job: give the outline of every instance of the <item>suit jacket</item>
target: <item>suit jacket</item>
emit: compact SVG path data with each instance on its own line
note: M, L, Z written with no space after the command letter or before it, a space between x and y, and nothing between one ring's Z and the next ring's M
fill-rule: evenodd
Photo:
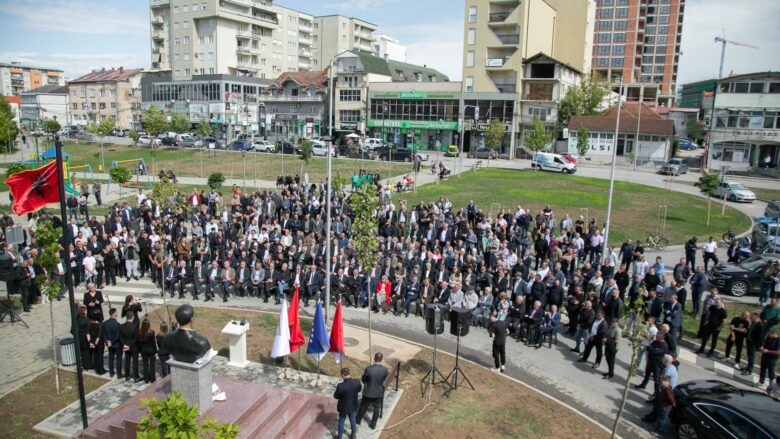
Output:
M672 302L666 302L664 305L664 311L665 315L664 322L668 323L675 328L679 328L682 324L683 315L682 304L679 302L672 304Z
M342 415L348 415L355 412L358 408L358 396L363 387L360 381L353 379L349 379L338 384L334 393L334 398L338 399L337 408L338 413Z
M123 345L129 347L131 351L137 351L137 345L138 329L133 322L125 322L120 326L119 330L120 340Z
M389 374L388 369L380 364L373 364L365 369L361 381L366 385L362 396L369 398L381 398L384 396L385 382Z
M109 318L102 323L103 338L107 343L109 340L114 348L121 348L120 331L120 326L119 322L115 319Z
M226 269L222 269L220 272L220 276L221 280L226 281L235 282L236 276L236 272L233 268L230 268Z
M252 271L249 267L245 267L243 270L243 282L246 283L250 281L251 277L251 271ZM242 269L240 268L235 271L235 278L237 282L239 278L240 278L240 276Z

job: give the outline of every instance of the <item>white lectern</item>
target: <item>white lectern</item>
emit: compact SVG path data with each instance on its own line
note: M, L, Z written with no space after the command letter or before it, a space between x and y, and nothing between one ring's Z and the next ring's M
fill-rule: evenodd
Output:
M229 321L221 332L229 335L229 340L230 360L227 365L242 368L246 366L249 362L247 359L246 338L246 334L249 328L249 324L247 320L243 325L242 322L236 321Z

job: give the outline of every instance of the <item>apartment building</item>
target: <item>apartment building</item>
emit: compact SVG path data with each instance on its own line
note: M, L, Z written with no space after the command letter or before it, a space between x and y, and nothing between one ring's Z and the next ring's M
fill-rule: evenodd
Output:
M715 126L711 134L710 145L707 149L707 166L711 169L719 169L723 165L732 170L748 170L752 168L776 167L780 165L780 72L757 72L731 76L717 81L717 89L714 106Z
M448 77L434 69L376 57L369 52L357 50L348 50L337 55L334 60L333 82L334 104L333 127L334 131L353 132L358 131L364 134L367 130L368 90L371 83L405 82L442 82L449 81Z
M69 81L71 122L75 125L86 125L91 122L98 123L110 116L114 117L117 127L127 129L135 128L140 121L141 111L141 81L143 74L142 69L127 69L120 67L108 69L94 70L90 73L76 79Z
M47 85L28 91L21 93L20 118L20 123L24 126L29 128L42 127L45 120L56 120L63 126L70 124L69 98L69 93L68 86L52 85Z
M532 128L534 117L538 117L541 122L549 126L555 125L558 121L558 106L561 100L565 96L568 89L578 84L583 73L562 62L542 53L539 53L523 61L522 82L522 91L519 98L518 113L519 117L521 142L524 138L524 131Z
M16 62L6 63L0 61L0 95L7 96L20 96L22 93L45 86L53 85L64 86L65 84L62 70L24 64Z
M628 99L637 100L652 105L674 106L684 11L685 7L685 0L598 0L593 47L592 71L614 83L621 81L628 86ZM649 83L656 87L647 87Z
M377 26L361 20L336 15L317 17L276 4L271 0L150 0L151 54L152 71L171 71L173 80L188 80L194 76L220 74L273 79L288 71L321 70L337 53L354 48L372 52L371 35Z
M327 123L328 87L328 71L307 71L305 72L286 72L279 76L269 88L269 93L260 97L266 108L268 116L266 121L269 129L275 136L287 139L291 136L310 138L320 136L325 134L324 130Z
M372 34L372 40L373 52L378 57L402 62L406 62L406 55L407 51L406 47L402 45L398 39L384 34Z
M463 92L486 92L519 93L523 88L523 61L539 53L552 57L578 71L588 71L590 67L595 9L595 0L533 0L519 1L465 0L463 71Z

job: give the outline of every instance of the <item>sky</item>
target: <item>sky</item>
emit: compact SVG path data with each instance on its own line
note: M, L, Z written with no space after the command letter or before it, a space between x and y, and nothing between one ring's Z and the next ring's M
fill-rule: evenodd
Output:
M63 69L67 78L73 78L100 67L148 68L150 64L150 40L147 0L0 0L0 62L18 61ZM727 39L754 45L760 49L728 45L724 75L780 69L780 27L776 24L780 15L780 0L687 0L686 4L678 82L683 83L717 76L721 46L712 40L725 29ZM459 0L280 0L275 3L315 15L340 14L360 18L378 25L379 31L398 38L407 48L407 62L426 65L438 69L455 81L461 78L463 26L463 2Z

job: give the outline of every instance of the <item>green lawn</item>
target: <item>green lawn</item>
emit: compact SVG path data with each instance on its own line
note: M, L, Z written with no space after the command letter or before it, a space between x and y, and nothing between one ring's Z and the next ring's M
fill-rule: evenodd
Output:
M780 200L780 189L770 189L754 188L750 188L751 191L755 193L757 198L760 200L766 201L768 202Z
M448 197L456 208L466 205L471 199L482 209L494 215L502 208L513 212L518 204L536 214L548 203L559 220L567 213L576 219L580 215L586 216L588 220L595 217L600 224L605 221L608 198L609 180L526 170L484 169L475 173L469 172L441 183L421 186L415 194L401 197L412 203L436 201L439 197ZM728 206L725 215L721 217L719 205L713 207L710 227L705 226L708 203L703 198L634 183L615 182L610 242L617 247L627 238L645 240L648 230L657 231L660 206L666 205L668 211L665 234L671 244L681 244L693 235L703 236L708 235L719 236L730 227L740 233L751 226L750 218Z
M112 161L130 161L123 166L133 167L139 158L143 158L151 173L162 168L173 169L177 176L207 177L212 172L222 172L228 179L240 179L245 175L248 181L255 178L255 169L258 180L274 180L282 173L292 175L308 171L311 182L318 182L326 177L326 160L322 157L313 157L309 164L303 168L305 164L298 156L261 153L244 153L233 151L203 151L186 148L176 149L166 148L153 151L146 147L142 148L120 145L105 145L103 153L106 167L110 167ZM362 167L373 172L380 172L383 177L399 175L410 171L411 164L341 159L333 159L332 164L334 174L340 172L348 178ZM70 166L90 164L94 172L98 172L98 166L101 162L100 145L66 142L64 148L69 155ZM201 158L204 172L201 175Z

